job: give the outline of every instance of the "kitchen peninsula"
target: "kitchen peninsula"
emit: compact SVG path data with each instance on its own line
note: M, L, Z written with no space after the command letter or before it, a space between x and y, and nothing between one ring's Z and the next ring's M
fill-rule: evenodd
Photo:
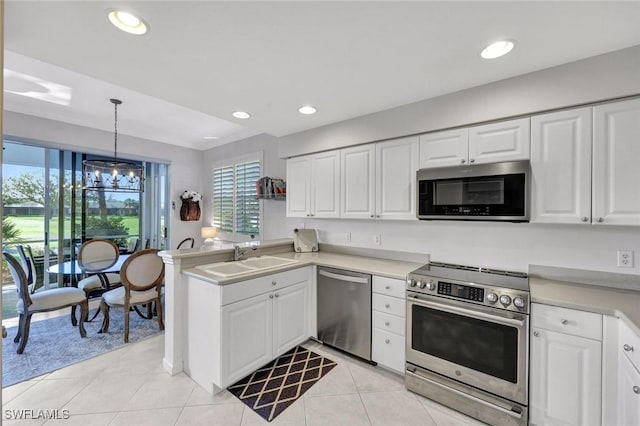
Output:
M319 253L294 253L291 239L258 243L252 250L251 244L241 245L240 250L251 257L268 256L292 260L281 266L257 269L241 274L216 275L199 266L229 261L233 258L234 249L213 250L208 248L161 252L166 268L165 281L166 319L164 368L173 375L184 371L210 393L215 393L257 367L316 334L315 266L324 266L345 269L403 281L409 272L428 262L428 255L403 252L347 249L323 245ZM257 354L254 358L244 353L222 355L224 351L218 345L222 342L226 346L231 335L226 335L220 321L233 320L232 313L224 313L220 307L234 302L241 310L246 305L242 320L232 334L246 332L258 339L270 339L265 345L266 353ZM273 312L267 301L276 299L286 288L296 292L292 297L292 305L299 309L300 320L285 324L287 338L270 340L273 332L269 318L262 318L260 312ZM243 301L262 294L267 299L257 306Z

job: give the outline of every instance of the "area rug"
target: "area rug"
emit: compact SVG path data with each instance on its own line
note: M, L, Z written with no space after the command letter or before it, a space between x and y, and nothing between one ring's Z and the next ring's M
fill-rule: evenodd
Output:
M114 307L110 309L110 319L109 332L105 334L98 334L102 321L102 314L93 321L84 324L87 334L87 338L81 338L77 327L72 327L69 315L38 321L33 321L38 314L33 315L28 341L23 354L19 355L15 352L19 344L12 342L17 332L17 326L6 329L8 334L2 343L2 387L4 387L48 373L78 362L100 355L125 345L123 330L124 317L122 308ZM130 325L129 344L160 333L157 319L147 320L139 317L135 312L130 312ZM92 308L90 315L94 312Z
M228 391L234 395L264 419L270 422L301 396L315 383L337 365L334 361L319 355L302 347L298 346L227 388Z

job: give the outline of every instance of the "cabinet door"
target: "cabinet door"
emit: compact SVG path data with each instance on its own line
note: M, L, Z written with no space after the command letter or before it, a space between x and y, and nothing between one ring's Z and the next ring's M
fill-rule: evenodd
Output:
M340 211L339 205L340 195L340 152L336 150L330 152L315 154L312 158L311 170L312 174L311 190L312 194L311 216L320 217L339 217Z
M595 224L627 225L640 225L640 150L640 99L606 104L594 107L593 175L593 195L592 216Z
M537 328L532 328L530 371L530 424L535 425L599 425L601 418L601 342Z
M591 149L592 131L591 108L582 108L535 116L531 120L531 160L532 182L532 209L531 222L548 223L591 223Z
M640 425L640 372L637 371L626 356L622 355L619 358L618 395L618 414L617 421L619 425Z
M371 144L349 148L341 150L341 218L374 218L375 212L375 146Z
M309 287L308 282L304 282L287 287L272 293L273 299L273 324L274 358L292 348L296 345L303 342L310 336L309 327Z
M376 154L376 218L389 219L417 220L416 215L416 175L418 168L418 156L419 146L418 137L409 137L375 144Z
M311 213L310 206L311 198L310 194L311 176L311 160L309 156L287 159L287 171L286 175L287 189L286 205L287 213L287 217L306 217Z
M423 135L419 137L419 148L420 154L419 168L432 168L457 165L466 164L468 157L468 143L469 137L468 128L439 132Z
M376 328L372 329L372 352L371 356L373 361L404 374L405 370L405 337L400 335Z
M513 120L473 127L469 128L469 163L474 164L479 164L527 159L530 157L530 121L528 117L523 119Z
M219 349L222 353L221 361L222 367L222 388L229 385L272 360L273 347L272 320L272 301L267 293L224 306L221 311L222 329L221 347Z

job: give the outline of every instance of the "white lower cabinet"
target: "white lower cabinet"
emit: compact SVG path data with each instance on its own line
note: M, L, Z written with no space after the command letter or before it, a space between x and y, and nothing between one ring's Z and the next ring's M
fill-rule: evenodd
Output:
M617 420L619 425L640 425L640 371L635 368L628 357L622 355L619 359L618 380L618 395Z
M602 371L602 315L544 305L532 304L531 322L530 391L530 425L601 425ZM594 335L593 329L600 330L599 335Z
M372 299L372 360L383 366L404 374L405 368L405 316L406 305L404 297L405 287L405 282L402 280L373 276L372 281L373 294Z
M306 267L221 286L190 277L188 281L187 325L188 343L185 358L185 371L200 385L211 393L221 390L309 338L315 335L316 302L315 297L315 281L312 274L313 267Z

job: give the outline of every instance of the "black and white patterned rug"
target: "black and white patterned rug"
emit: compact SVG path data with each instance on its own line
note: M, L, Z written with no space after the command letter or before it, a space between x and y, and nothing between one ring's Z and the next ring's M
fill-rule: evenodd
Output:
M102 321L102 315L98 316L93 322L85 323L87 338L81 338L77 327L72 327L69 315L34 322L38 314L33 314L28 341L23 354L19 355L15 352L19 344L12 342L17 332L17 326L8 328L8 334L2 343L2 387L9 386L59 369L78 362L103 354L125 345L124 340L124 324L123 308L113 307L110 311L110 319L109 332L105 334L98 334ZM139 341L161 332L156 317L151 320L141 318L134 312L130 312L130 325L129 344ZM91 308L90 315L95 311Z
M227 388L228 391L234 395L263 418L270 422L301 396L315 383L337 365L337 363L302 347L298 346Z

